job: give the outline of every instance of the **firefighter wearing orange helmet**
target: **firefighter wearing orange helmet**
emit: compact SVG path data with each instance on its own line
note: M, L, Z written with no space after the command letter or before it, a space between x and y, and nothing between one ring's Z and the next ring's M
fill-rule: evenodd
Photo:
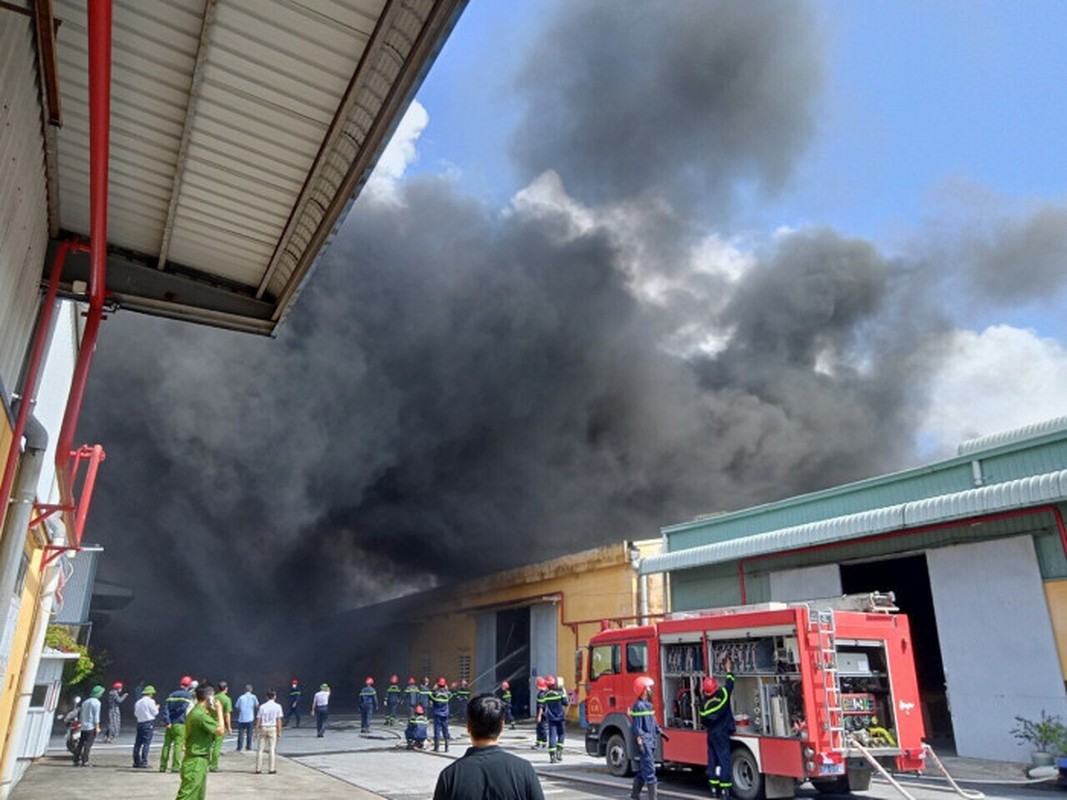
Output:
M543 677L536 678L536 689L537 687L535 718L536 723L535 743L531 749L538 749L547 748L548 744L548 725L543 713L544 709L544 697L547 691L547 683Z
M655 766L655 757L659 737L662 732L655 718L652 692L655 682L651 677L641 676L635 679L633 687L636 699L630 710L632 729L639 758L639 768L634 778L630 797L634 800L638 800L642 787L647 786L650 800L657 800L657 780Z
M731 658L726 658L723 663L726 674L721 686L711 674L705 678L702 685L704 698L700 712L701 721L707 730L708 763L707 774L710 789L714 797L721 797L728 800L732 786L732 775L730 741L730 735L737 729L730 702L733 693L734 681Z
M374 678L368 676L365 680L365 685L360 692L358 702L361 714L361 733L366 733L370 732L371 721L373 714L378 709L378 699L377 692L374 688Z
M512 707L512 695L509 681L504 680L497 691L497 695L501 700L504 706L505 723L508 724L510 729L515 730L515 725Z
M434 752L438 751L441 740L444 740L444 751L448 753L450 737L449 722L450 701L452 696L444 677L440 677L430 696L434 729Z

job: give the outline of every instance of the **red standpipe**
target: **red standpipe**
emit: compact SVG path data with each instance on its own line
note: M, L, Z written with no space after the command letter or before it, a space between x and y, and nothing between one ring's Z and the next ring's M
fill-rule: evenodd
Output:
M56 451L56 468L62 503L67 504L72 498L73 469L72 460L75 454L73 443L104 308L106 281L108 184L109 157L112 11L111 0L90 0L88 7L89 79L90 146L90 253L89 308ZM87 508L87 502L74 521L74 545L79 546Z
M813 552L852 544L856 544L932 531L952 527L965 526L1043 513L1051 513L1055 521L1064 553L1067 555L1067 525L1059 508L1054 505L1043 505L1034 507L961 519L892 531L857 538L804 546L787 550L758 554L738 562L738 572L740 599L742 605L747 604L747 595L745 579L745 566L747 562L806 552Z

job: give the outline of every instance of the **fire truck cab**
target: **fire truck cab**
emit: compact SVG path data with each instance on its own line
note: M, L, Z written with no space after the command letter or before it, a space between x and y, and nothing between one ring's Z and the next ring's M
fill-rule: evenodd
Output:
M735 681L731 700L737 728L732 740L732 793L740 800L793 796L797 783L809 780L819 791L833 793L867 789L872 768L860 748L885 765L903 771L920 771L924 765L924 730L908 620L894 608L892 595L870 594L797 604L772 603L674 614L657 623L615 629L606 623L579 654L585 689L586 749L590 755L605 757L613 775L632 775L637 754L627 712L633 703L633 679L644 674L654 679L655 718L670 740L661 739L656 761L673 766L707 766L706 735L700 719L702 679L710 673L723 682L727 658L732 662Z

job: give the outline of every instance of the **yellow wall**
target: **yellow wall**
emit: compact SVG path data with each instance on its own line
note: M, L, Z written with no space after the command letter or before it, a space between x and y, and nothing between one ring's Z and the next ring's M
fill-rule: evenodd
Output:
M6 754L7 748L18 744L9 741L8 735L12 725L17 689L21 685L23 669L26 662L28 646L39 604L39 594L42 588L40 567L43 551L34 546L33 534L28 532L25 552L30 556L30 563L27 570L11 652L6 671L2 693L0 697L0 739L2 739L2 752Z
M477 615L481 612L548 602L557 597L557 654L556 675L563 676L568 689L575 689L575 651L586 644L590 636L600 629L602 619L635 618L639 609L639 579L630 561L626 545L620 544L588 551L427 593L427 614L418 621L410 654L410 668L417 679L421 678L424 661L429 658L433 666L431 681L442 675L451 682L457 676L460 657L466 655L472 659L472 675L476 675L486 666L474 663ZM648 599L650 615L662 612L662 576L650 576ZM478 690L489 691L496 687L476 686ZM577 708L572 708L571 715L577 717ZM637 624L630 619L624 624Z
M1045 594L1061 664L1061 670L1066 681L1067 679L1067 579L1044 582Z

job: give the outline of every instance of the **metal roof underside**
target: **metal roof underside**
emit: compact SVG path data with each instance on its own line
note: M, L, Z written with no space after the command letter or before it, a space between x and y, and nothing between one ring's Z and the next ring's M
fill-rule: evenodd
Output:
M114 305L152 314L260 334L273 334L294 302L315 261L362 186L467 0L114 0L107 293ZM55 15L60 21L57 49L62 128L49 130L46 150L50 187L50 225L53 238L89 234L89 135L87 26L85 0L54 0ZM79 297L75 284L88 276L88 256L69 256L62 289L67 297Z
M899 531L989 514L1067 501L1067 469L1053 472L881 508L671 552L643 559L638 570L643 575L738 561L746 558L796 550L817 545L851 540L875 534Z

